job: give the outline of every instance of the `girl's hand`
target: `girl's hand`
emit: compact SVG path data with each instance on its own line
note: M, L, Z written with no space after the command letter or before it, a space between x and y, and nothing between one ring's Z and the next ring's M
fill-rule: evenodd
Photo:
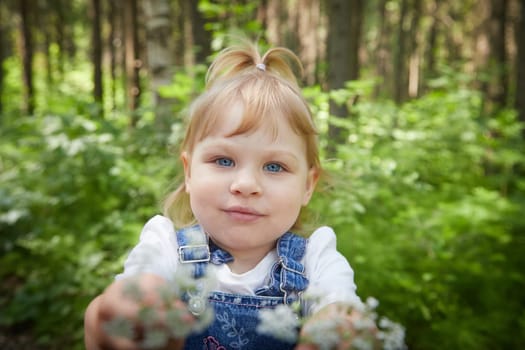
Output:
M315 314L311 316L301 329L299 343L294 350L317 350L328 347L335 350L347 350L352 349L352 342L357 337L369 340L372 344L374 349L379 349L379 345L375 339L375 334L378 330L374 327L357 329L356 325L362 317L360 313L351 309L346 305L334 303L325 307ZM339 340L334 344L333 334Z
M131 281L127 279L116 281L107 288L105 292L92 301L85 313L85 342L87 350L100 350L104 349L121 350L139 350L144 337L145 326L140 319L140 312L146 307L155 311L154 326L161 328L165 327L164 317L166 308L159 292L166 284L165 280L157 276L149 274L145 274ZM109 334L104 326L115 319L127 320L130 325L134 337L130 338ZM180 309L184 319L191 324L194 320L193 316L188 312L185 304L180 300L175 300L170 307ZM184 339L171 339L169 343L165 348L172 350L182 349ZM132 286L134 297L128 290Z
M308 344L300 343L295 348L295 350L317 350L320 348L317 346L312 344Z

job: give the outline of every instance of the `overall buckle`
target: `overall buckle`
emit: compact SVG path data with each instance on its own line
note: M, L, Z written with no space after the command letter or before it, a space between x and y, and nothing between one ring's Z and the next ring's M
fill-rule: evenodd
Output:
M187 263L206 262L210 261L211 255L208 244L198 244L196 245L183 245L178 248L179 257L179 261L184 264ZM186 258L186 254L191 257L196 256L200 258ZM185 255L185 250L187 252Z

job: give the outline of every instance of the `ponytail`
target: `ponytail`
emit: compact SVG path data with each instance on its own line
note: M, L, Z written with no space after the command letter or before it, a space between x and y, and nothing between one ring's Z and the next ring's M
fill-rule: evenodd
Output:
M239 74L257 71L261 74L267 73L276 75L298 87L298 80L303 76L303 67L298 57L290 50L286 48L280 47L269 49L262 57L255 45L250 43L243 43L243 45L232 46L221 51L215 59L209 68L206 77L206 86L208 89L220 80L231 78Z

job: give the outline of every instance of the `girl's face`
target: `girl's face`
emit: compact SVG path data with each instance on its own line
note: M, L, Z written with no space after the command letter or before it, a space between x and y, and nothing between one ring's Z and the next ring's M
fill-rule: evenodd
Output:
M224 112L224 119L219 128L196 144L191 154L184 152L182 156L185 172L185 183L193 213L198 222L218 246L228 251L235 259L233 265L240 272L253 268L275 245L276 240L293 226L299 214L301 207L309 202L317 180L317 170L309 168L306 156L306 146L304 140L294 132L284 119L277 122L277 133L272 132L272 128L262 127L244 134L230 136L240 123L244 109L238 105Z

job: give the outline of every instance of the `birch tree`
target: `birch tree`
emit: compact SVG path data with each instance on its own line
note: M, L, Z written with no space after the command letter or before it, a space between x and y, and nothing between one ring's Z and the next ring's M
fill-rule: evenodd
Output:
M146 0L142 2L146 20L146 36L147 60L150 82L150 88L152 92L156 116L156 123L160 130L169 131L171 104L170 100L161 96L158 89L171 83L173 73L174 59L171 35L172 30L171 25L171 12L169 0Z

